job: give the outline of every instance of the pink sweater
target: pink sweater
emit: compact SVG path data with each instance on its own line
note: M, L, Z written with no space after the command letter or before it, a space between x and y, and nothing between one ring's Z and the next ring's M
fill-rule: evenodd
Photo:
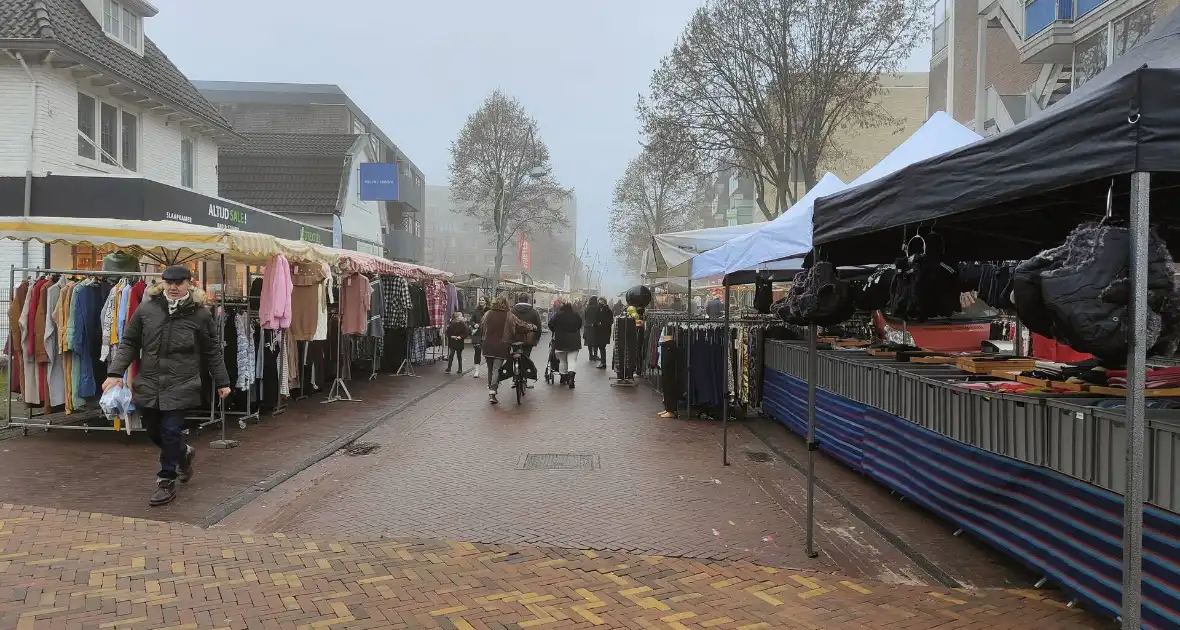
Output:
M265 272L259 312L261 326L265 329L286 329L290 327L292 314L292 300L293 286L289 264L283 255L277 254L268 261Z

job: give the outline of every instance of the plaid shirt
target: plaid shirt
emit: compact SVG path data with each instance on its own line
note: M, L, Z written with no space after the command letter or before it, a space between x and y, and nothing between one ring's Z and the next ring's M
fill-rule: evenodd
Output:
M411 308L411 302L408 284L405 278L390 276L381 276L382 291L384 303L383 308L383 320L386 328L404 328L408 327L409 312Z
M425 286L426 290L427 306L429 314L430 326L437 327L442 327L446 325L446 314L448 295L445 285L441 280L431 280L426 282Z

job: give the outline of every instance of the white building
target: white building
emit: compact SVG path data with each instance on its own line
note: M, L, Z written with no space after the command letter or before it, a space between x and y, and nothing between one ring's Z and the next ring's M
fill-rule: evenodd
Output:
M218 197L218 147L243 141L218 111L144 33L157 9L144 0L1 0L0 5L0 214L174 220L205 225L223 225L297 239L312 227ZM101 253L84 248L29 246L26 260L20 243L0 242L0 268L16 265L70 267L94 263Z

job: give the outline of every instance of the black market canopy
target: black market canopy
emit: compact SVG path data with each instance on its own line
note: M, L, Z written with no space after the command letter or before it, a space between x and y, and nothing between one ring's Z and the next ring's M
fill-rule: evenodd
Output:
M1152 172L1151 216L1164 220L1180 208L1180 11L1154 28L1145 40L1058 103L1008 131L945 154L909 166L876 181L816 200L814 216L814 242L825 258L840 264L884 263L898 257L902 243L919 228L935 230L945 240L947 252L961 260L1021 260L1060 243L1081 220L1103 218L1113 188L1115 210L1127 207L1131 172ZM1180 242L1172 227L1159 223L1162 238L1178 246Z

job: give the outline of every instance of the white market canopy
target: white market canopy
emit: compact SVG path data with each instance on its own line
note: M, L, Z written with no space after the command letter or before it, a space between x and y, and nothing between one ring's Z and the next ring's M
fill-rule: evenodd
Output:
M692 259L692 279L724 275L730 272L751 269L801 269L801 260L779 260L787 257L805 254L811 249L812 225L812 209L815 199L838 192L846 187L845 183L832 173L826 173L822 179L789 209L771 222L759 225L755 231L737 237L721 246Z
M762 225L754 223L653 235L652 240L652 248L646 252L644 269L649 273L659 273L664 277L671 278L686 277L691 270L691 261L695 256L720 246L736 237L753 231Z
M785 213L769 223L756 225L758 229L723 247L718 247L709 252L709 258L699 256L690 262L693 279L749 270L790 268L773 262L806 255L812 248L814 202L818 199L882 178L910 165L960 148L980 140L981 136L956 121L944 112L938 111L907 139L875 165L846 186L836 177L829 173L810 191Z

